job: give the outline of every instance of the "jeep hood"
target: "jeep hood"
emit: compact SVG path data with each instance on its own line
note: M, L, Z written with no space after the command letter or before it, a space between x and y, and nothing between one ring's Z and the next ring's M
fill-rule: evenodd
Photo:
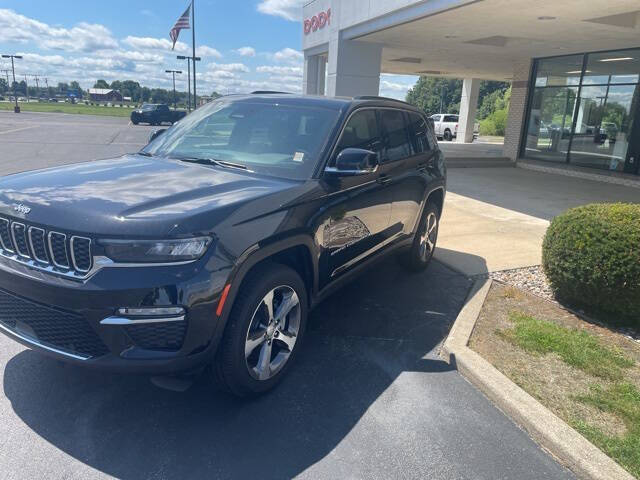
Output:
M132 235L136 237L148 237L206 232L227 219L242 206L266 196L277 195L300 186L298 182L262 177L246 172L155 157L147 157L135 154L116 158L11 175L0 179L0 214L22 219L26 222L73 232L84 232L94 235ZM248 210L252 216L268 214L258 207L241 210L246 217ZM249 218L233 218L245 222ZM267 203L278 205L279 201Z

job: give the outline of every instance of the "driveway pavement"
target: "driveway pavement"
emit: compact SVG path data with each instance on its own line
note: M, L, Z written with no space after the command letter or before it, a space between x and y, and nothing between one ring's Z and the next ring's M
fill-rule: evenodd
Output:
M436 354L469 291L470 279L435 260L425 273L409 275L390 258L321 304L312 314L309 335L298 365L276 390L256 400L242 401L214 391L204 377L183 394L155 388L146 377L119 376L83 370L41 356L0 335L0 471L6 479L41 478L294 478L536 479L565 479L574 478ZM145 128L129 126L121 119L25 115L18 120L0 115L1 168L6 173L136 150L146 135Z
M540 264L542 240L551 219L569 208L593 202L640 202L640 189L516 168L463 168L448 170L448 189L439 237L439 247L436 251L436 257L453 268L470 275Z

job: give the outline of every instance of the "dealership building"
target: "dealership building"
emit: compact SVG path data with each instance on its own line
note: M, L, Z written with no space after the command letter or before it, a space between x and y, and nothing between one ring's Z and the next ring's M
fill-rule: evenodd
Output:
M640 0L313 0L303 7L303 44L305 59L303 89L305 93L335 96L379 95L381 73L464 78L457 141L471 142L481 80L511 81L512 92L504 143L504 156L543 169L599 173L636 183L640 174Z

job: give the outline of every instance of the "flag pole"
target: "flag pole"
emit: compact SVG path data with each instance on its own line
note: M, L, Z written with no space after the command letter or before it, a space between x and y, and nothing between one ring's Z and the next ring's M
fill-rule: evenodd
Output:
M192 27L192 50L193 72L193 85L194 111L197 107L196 82L196 55L195 32L195 19L194 6L195 0L192 0L191 5Z

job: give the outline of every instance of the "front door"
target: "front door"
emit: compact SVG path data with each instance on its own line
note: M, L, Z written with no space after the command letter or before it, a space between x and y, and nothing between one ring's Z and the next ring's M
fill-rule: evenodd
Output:
M319 275L320 289L374 253L386 240L392 200L390 191L379 169L370 174L329 180L323 183L327 193L327 202L328 206L321 216L321 224L318 233L318 240L322 247L321 251ZM346 148L362 148L374 151L380 155L382 144L375 109L364 109L355 112L345 126L334 155Z

